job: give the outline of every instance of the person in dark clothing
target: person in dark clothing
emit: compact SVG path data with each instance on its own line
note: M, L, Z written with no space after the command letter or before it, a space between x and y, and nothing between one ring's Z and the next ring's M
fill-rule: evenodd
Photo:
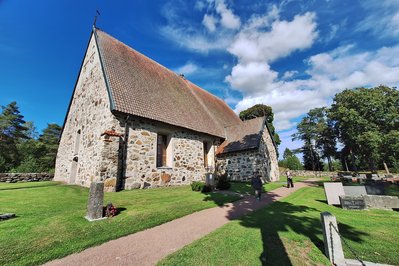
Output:
M293 182L292 174L291 173L289 169L288 168L286 172L287 180L287 188L294 187Z
M261 199L262 188L263 186L260 176L258 173L255 173L253 178L252 179L252 186L255 191L255 196L258 201L262 200Z

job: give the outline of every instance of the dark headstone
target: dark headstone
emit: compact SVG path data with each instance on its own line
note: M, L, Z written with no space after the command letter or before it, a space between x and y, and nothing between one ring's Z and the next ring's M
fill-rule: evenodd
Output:
M364 198L361 196L340 196L341 205L343 209L356 210L362 210L366 208L366 206Z
M214 174L208 173L206 175L206 179L205 179L207 187L208 186L215 186L215 178Z
M7 213L5 214L0 214L0 220L5 220L16 217L17 216L13 213Z
M89 199L88 198L87 210L87 214L86 218L89 220L95 220L103 218L103 211L104 189L104 183L102 182L92 182L90 186Z
M343 187L345 194L345 196L356 196L367 195L368 193L366 191L365 186L345 186Z
M365 187L368 195L385 195L385 189L384 184L380 183L375 183L377 184L367 185Z

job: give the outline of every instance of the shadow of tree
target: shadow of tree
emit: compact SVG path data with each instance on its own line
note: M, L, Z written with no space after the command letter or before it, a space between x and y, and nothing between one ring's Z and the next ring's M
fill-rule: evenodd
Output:
M62 185L59 183L53 183L55 184L50 183L52 184L38 185L40 186L29 185L17 187L5 188L0 188L0 191L15 190L24 189L39 188L55 186Z
M257 228L260 230L263 247L263 252L259 255L259 259L262 265L292 265L290 258L296 252L309 252L311 248L307 251L294 246L293 241L281 239L280 233L285 232L288 234L293 233L304 236L308 239L324 254L323 234L321 229L320 214L321 210L311 207L284 202L277 201L280 197L278 194L271 192L264 194L261 202L257 202L254 197L248 196L243 199L229 205L226 217L230 220L239 220L240 225L250 228ZM362 242L362 237L369 234L356 230L355 228L340 222L338 226L341 233L345 238L353 241ZM306 259L307 254L296 254L300 257L304 255ZM274 202L266 207L265 204ZM209 201L213 195L209 195ZM290 249L295 250L290 252Z

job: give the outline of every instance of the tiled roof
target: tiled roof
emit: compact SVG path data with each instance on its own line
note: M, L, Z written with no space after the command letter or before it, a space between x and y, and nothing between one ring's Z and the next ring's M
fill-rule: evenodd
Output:
M133 115L147 118L220 137L225 137L224 127L242 123L238 116L229 108L225 102L161 65L124 44L101 30L95 29L96 40L99 50L112 103L114 110Z
M216 152L218 155L226 153L233 152L258 148L262 130L265 124L265 117L259 117L253 119L244 121L242 124L234 125L226 128L226 139L218 148Z

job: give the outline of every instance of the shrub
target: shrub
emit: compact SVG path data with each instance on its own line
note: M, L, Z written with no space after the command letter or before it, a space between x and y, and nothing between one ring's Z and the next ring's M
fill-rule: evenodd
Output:
M191 184L192 191L202 191L205 185L205 183L200 181L193 181Z
M228 182L228 177L226 172L225 174L219 175L216 186L217 189L221 190L225 190L229 189L231 185L229 181Z
M201 190L202 194L203 193L211 192L212 191L212 187L209 185L205 185L205 183Z

